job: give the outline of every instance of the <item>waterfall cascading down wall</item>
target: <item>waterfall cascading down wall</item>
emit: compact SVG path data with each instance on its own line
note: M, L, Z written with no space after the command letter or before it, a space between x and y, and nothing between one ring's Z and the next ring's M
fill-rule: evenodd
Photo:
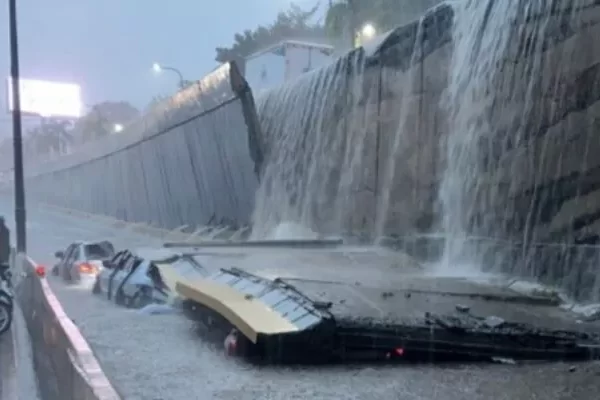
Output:
M356 50L330 65L261 95L256 101L261 124L262 178L253 219L257 232L267 232L280 222L292 221L322 233L361 232L372 238L382 235L409 236L425 232L442 234L447 238L440 268L460 271L466 263L479 269L531 276L566 288L575 298L596 299L600 294L600 173L597 167L600 142L596 134L600 116L600 46L593 39L600 37L600 7L597 0L466 0L436 7L419 20L390 32L368 48Z
M26 166L26 187L28 199L92 213L107 215L131 222L142 222L169 229L185 225L191 227L222 224L236 226L249 225L258 178L252 152L257 129L254 104L250 90L233 63L227 63L159 105L121 132L88 144L77 151L52 162Z
M305 74L298 79L257 97L257 112L259 116L262 136L260 141L264 160L253 220L255 234L259 236L267 233L281 222L293 222L322 233L360 233L369 237L414 229L428 230L433 220L436 178L439 172L436 157L439 130L437 104L439 96L446 85L444 75L439 72L439 62L446 60L452 20L452 7L441 6L428 13L420 20L392 31L368 47L356 49L329 66Z
M600 142L596 133L600 122L600 46L595 38L600 37L600 2L593 0L554 0L470 1L457 2L453 33L453 47L447 96L443 105L448 114L446 164L439 195L444 209L443 225L450 240L446 241L444 268L459 268L467 262L489 270L499 270L533 277L565 287L575 297L600 301L600 178L598 153Z

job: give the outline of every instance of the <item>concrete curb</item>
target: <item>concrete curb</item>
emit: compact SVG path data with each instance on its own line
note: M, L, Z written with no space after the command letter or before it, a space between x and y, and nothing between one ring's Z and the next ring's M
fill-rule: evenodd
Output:
M195 234L202 229L197 229L191 234L182 232L187 226L179 227L173 230L169 230L152 226L145 223L128 222L109 216L97 214L93 214L82 211L66 208L45 203L38 203L40 207L53 211L74 216L80 218L88 219L109 225L115 228L124 229L129 229L135 232L162 239L187 241L197 238Z
M60 302L52 290L46 278L40 278L36 276L34 270L37 264L29 257L23 254L18 256L24 278L33 281L28 287L32 291L39 291L38 296L34 293L24 293L20 299L41 299L46 305L50 312L43 313L42 308L34 308L32 315L26 317L29 330L35 329L34 324L36 319L41 321L43 328L44 346L48 357L58 357L56 365L64 364L64 360L68 360L72 368L72 375L67 379L58 380L59 384L57 389L62 399L85 400L121 400L121 397L105 375L91 348L77 327L65 312ZM57 375L69 373L62 371L55 371ZM35 307L37 303L33 302L29 307ZM60 339L62 337L66 339L66 343ZM34 280L38 281L39 286L35 284ZM57 329L63 332L56 332Z
M202 240L207 235L212 239L219 239L236 240L241 241L245 240L244 235L250 232L250 227L243 227L235 231L226 226L198 226L193 229L193 226L183 225L171 230L161 228L138 222L129 222L117 219L113 217L98 214L94 214L45 203L37 203L37 205L52 212L56 212L73 216L77 218L89 219L101 223L106 224L114 228L123 229L128 229L133 232L164 240L166 242L179 242L188 243ZM183 231L188 229L188 233Z

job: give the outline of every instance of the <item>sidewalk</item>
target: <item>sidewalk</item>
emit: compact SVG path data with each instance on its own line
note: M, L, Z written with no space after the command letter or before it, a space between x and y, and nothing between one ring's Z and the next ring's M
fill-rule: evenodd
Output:
M34 369L30 340L21 311L15 304L12 328L7 334L0 339L0 400L40 400Z

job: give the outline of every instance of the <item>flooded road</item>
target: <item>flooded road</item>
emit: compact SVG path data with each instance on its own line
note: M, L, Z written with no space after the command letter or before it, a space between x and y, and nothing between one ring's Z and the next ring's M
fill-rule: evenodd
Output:
M600 363L565 364L561 363L522 365L462 365L348 366L305 368L259 368L227 358L220 349L216 349L198 338L192 323L180 315L143 315L114 305L91 294L89 290L66 285L58 280L51 280L52 286L68 314L77 324L92 347L106 374L127 400L238 399L388 399L392 398L431 400L497 399L586 400L596 397L600 389ZM51 266L53 252L67 245L70 241L106 239L113 241L116 247L159 245L159 240L108 225L30 206L29 215L29 244L31 256ZM10 208L2 207L6 216Z

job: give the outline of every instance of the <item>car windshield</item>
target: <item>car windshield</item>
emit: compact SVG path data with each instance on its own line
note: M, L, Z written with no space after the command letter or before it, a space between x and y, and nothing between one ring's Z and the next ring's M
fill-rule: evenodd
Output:
M108 259L113 255L111 250L107 246L103 246L99 244L89 244L84 246L85 258L88 259Z

